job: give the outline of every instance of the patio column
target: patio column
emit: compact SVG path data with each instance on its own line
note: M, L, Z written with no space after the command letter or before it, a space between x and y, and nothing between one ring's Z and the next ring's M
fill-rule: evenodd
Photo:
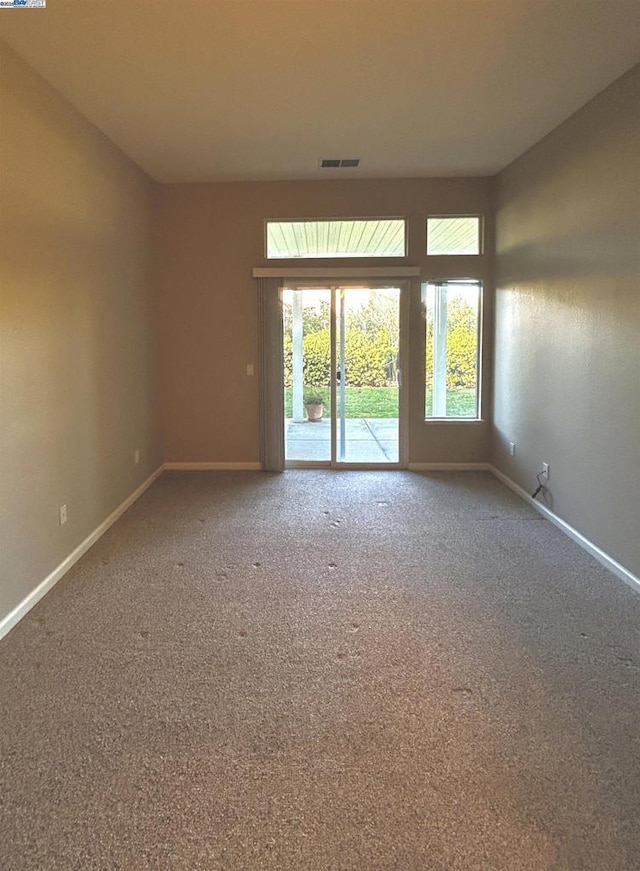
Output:
M432 412L434 417L446 417L446 370L447 348L447 284L435 285L434 316L433 341L433 379Z
M303 381L303 316L302 291L293 291L292 296L292 418L294 422L303 422L305 418L304 410Z

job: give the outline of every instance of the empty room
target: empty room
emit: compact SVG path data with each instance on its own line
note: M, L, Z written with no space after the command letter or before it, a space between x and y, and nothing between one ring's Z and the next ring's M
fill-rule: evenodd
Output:
M636 871L640 854L640 4L627 0L0 0L0 868L4 871L254 871Z

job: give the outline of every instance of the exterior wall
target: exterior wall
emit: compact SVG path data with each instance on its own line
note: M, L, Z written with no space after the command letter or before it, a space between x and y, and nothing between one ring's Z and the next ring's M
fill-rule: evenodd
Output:
M553 511L636 575L640 573L640 152L640 69L638 65L497 176L494 434L493 463L531 493L542 461L550 463L549 504ZM508 455L508 441L516 441L516 456Z
M153 183L7 47L0 43L1 107L0 254L0 620L10 612L161 463L160 430L155 398L152 279L152 229ZM63 502L68 508L68 524L59 526L58 509ZM139 466L132 462L136 448L142 453Z
M491 308L491 254L475 257L425 257L425 227L427 214L456 213L483 213L486 217L486 251L492 251L492 179L427 179L297 182L182 184L163 186L160 216L159 278L162 294L161 326L164 433L167 462L254 462L259 460L259 410L258 379L245 376L246 363L258 361L257 287L250 274L253 266L377 266L397 264L399 260L266 261L264 249L264 221L269 219L389 216L407 217L409 225L408 256L401 263L421 266L422 279L476 276L485 282L488 313ZM410 417L409 437L411 462L468 462L488 460L489 423L425 423L423 419L424 357L420 300L417 292L411 300ZM483 396L485 413L488 406L488 388ZM485 366L489 364L488 343Z

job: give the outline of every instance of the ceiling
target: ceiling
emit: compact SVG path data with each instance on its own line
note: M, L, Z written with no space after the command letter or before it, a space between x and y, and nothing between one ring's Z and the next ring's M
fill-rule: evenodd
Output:
M167 182L263 179L344 178L485 175L496 173L640 60L640 2L636 0L105 0L47 0L47 9L0 9L0 36L155 180ZM358 169L319 169L318 159L361 157Z

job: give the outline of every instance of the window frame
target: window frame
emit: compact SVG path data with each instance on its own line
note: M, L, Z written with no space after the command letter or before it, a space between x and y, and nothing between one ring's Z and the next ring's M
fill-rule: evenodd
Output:
M484 228L485 222L483 213L473 213L427 214L425 222L425 253L428 258L437 257L478 257L484 255L484 249L485 235ZM475 253L455 253L451 254L443 253L434 254L429 252L429 220L436 219L455 219L457 218L463 219L474 218L478 218L478 251Z
M452 424L456 425L461 424L475 425L484 423L482 395L483 389L483 350L485 294L485 281L478 277L448 277L442 278L422 278L420 284L421 305L423 326L421 331L423 340L422 351L422 367L423 379L422 402L422 418L424 423L429 425ZM426 360L427 352L427 308L426 293L429 285L440 285L473 284L477 286L478 292L477 336L476 359L476 401L475 416L471 417L453 416L426 416L427 378Z
M345 260L383 260L388 259L393 261L406 260L408 256L409 230L409 221L407 215L374 215L372 216L357 216L288 218L265 218L263 226L263 242L264 260L271 262L293 261L292 262ZM269 256L268 243L268 229L270 224L293 224L343 222L368 222L370 221L402 221L404 226L403 241L403 247L404 253L400 255L385 254L381 255L373 254L344 254L328 256L319 255L313 256L285 257Z

